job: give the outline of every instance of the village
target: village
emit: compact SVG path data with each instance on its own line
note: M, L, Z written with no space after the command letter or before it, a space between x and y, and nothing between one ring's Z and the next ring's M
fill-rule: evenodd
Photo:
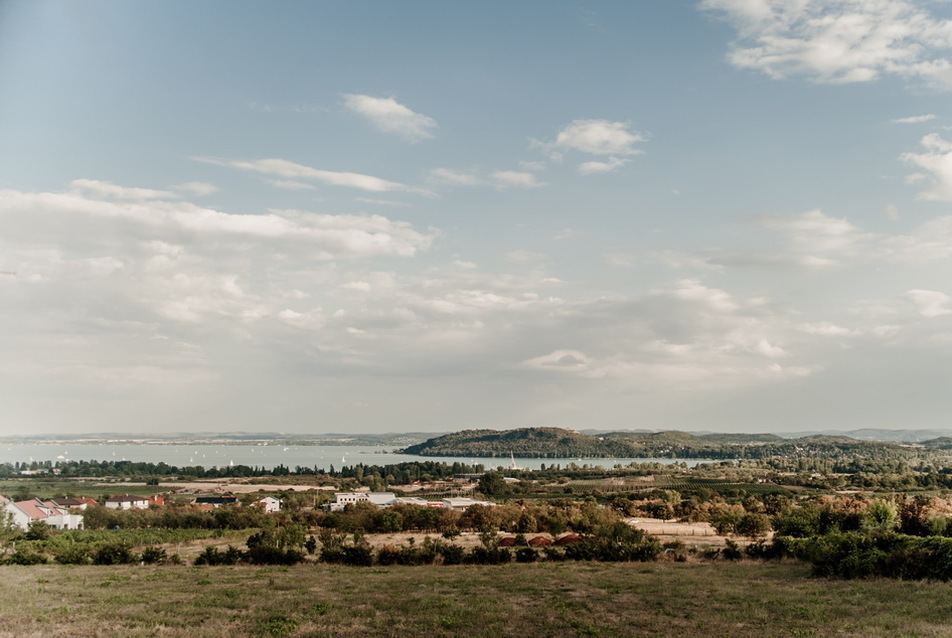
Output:
M0 505L6 522L25 532L35 523L43 523L52 530L63 531L84 529L84 512L88 507L100 505L95 499L88 497L64 497L45 500L38 498L14 501L0 494ZM401 497L392 492L365 491L336 492L333 500L322 506L329 512L340 512L350 505L365 503L381 508L386 508L396 505L413 505L462 511L474 505L495 506L493 502L465 497L455 497L439 499L426 499L419 497ZM243 504L237 495L207 495L182 498L182 491L144 497L126 493L113 495L102 500L101 505L110 510L141 510L165 506L169 498L176 497L176 504L189 506L197 511L211 511L224 506L239 507ZM271 495L249 502L247 506L260 508L267 515L281 510L281 499Z

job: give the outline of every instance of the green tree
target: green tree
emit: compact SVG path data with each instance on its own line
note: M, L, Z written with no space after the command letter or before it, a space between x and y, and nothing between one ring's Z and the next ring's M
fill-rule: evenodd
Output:
M771 518L765 514L757 513L745 513L737 523L735 527L736 533L751 538L761 537L771 530Z
M46 522L38 520L30 522L26 535L26 539L29 540L41 541L46 540L51 536L51 528Z
M881 500L876 500L869 505L864 515L864 527L871 530L878 531L892 531L896 529L898 525L898 515L895 506L891 503Z
M478 491L487 496L492 497L501 497L511 492L501 473L495 471L485 472L479 480L478 485Z

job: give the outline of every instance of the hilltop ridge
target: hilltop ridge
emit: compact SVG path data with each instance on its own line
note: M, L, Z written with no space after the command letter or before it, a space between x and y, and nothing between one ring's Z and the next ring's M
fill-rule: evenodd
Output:
M908 456L910 450L896 443L864 441L841 435L811 435L795 439L787 439L771 434L726 434L716 433L699 435L681 431L645 432L609 432L595 436L568 429L552 427L532 427L501 431L486 429L466 430L434 437L403 449L402 453L426 456L459 456L492 457L513 456L543 458L648 458L659 457L728 459L739 458L759 458L769 456L816 456L830 458L852 451L861 451L887 457L898 458Z

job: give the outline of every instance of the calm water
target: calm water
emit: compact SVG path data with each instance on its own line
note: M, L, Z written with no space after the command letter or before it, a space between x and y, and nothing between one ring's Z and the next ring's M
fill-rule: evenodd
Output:
M335 469L360 463L380 465L416 461L458 462L483 465L487 468L508 467L511 462L509 458L453 457L427 457L391 453L392 448L371 446L305 446L187 445L100 444L7 444L0 446L0 463L70 460L123 460L158 463L163 462L175 466L225 467L231 465L246 465L270 469L282 464L293 470L296 466L311 467L327 470L333 465ZM682 461L692 466L705 460L689 459L529 459L516 458L516 464L520 467L537 470L543 462L547 467L557 463L564 467L570 463L610 468L617 464L653 462L668 464Z

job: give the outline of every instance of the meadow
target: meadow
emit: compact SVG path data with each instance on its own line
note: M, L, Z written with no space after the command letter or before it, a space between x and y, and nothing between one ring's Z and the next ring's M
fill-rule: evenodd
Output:
M84 566L0 566L0 637L28 636L233 637L238 636L353 637L652 636L759 637L774 636L920 638L952 635L952 588L942 583L877 579L846 581L811 578L807 565L789 562L703 563L551 563L526 565L360 568L309 564L292 567Z

